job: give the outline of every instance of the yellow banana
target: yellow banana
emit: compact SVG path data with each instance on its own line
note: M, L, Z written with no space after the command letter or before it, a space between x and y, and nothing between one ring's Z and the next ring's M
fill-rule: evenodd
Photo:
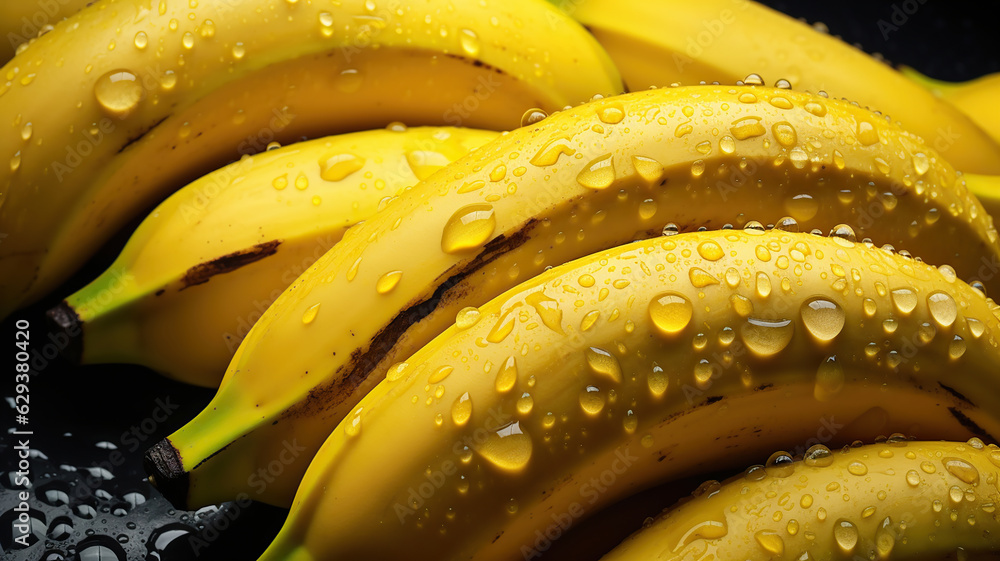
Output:
M95 0L8 0L0 4L0 64L5 63L13 57L16 51L23 50L31 40L42 34L51 31L58 22L82 9Z
M995 73L965 82L955 83L936 80L923 75L910 67L903 67L899 70L906 76L959 110L976 123L999 144L1000 142L1000 86L1000 73Z
M453 326L388 373L330 435L304 477L285 525L260 561L307 561L333 559L494 560L533 559L546 549L546 538L618 499L677 476L745 465L748 458L815 440L839 443L900 431L924 439L991 438L1000 431L1000 306L946 271L872 246L807 234L748 229L694 233L637 242L560 266L529 280L479 308L460 313Z
M964 174L964 180L969 190L975 195L987 212L991 214L994 218L994 223L996 223L996 218L1000 216L1000 176L990 176L974 174Z
M49 312L72 342L69 351L83 363L128 362L145 365L180 381L216 388L229 361L253 322L290 283L341 238L346 229L373 214L401 191L498 135L494 132L449 128L413 128L362 132L298 143L243 159L186 186L157 207L138 228L118 258L105 273Z
M1000 494L996 485L1000 474L1000 448L976 438L966 442L910 442L896 437L880 444L848 448L834 452L821 445L814 446L797 462L784 452L776 453L766 466L756 466L726 482L708 481L699 488L694 497L670 509L601 559L605 561L687 560L705 558L727 561L826 559L945 559L956 554L958 559L994 558L1000 549Z
M1000 291L997 233L989 218L942 158L896 126L857 106L798 92L759 87L695 86L646 91L593 101L505 135L438 172L357 227L279 297L248 334L229 367L218 394L203 412L147 453L147 467L162 492L178 505L211 504L247 492L260 501L288 505L306 463L329 433L394 362L405 359L449 325L462 307L479 305L548 267L640 238L656 236L670 223L683 230L797 221L799 229L829 231L840 223L854 223L859 238L870 237L938 264L952 264L960 277ZM294 440L304 450L297 461L273 471L268 469ZM268 476L267 486L258 485L260 472Z
M159 201L175 189L247 153L262 151L271 140L286 142L340 132L378 128L396 120L412 125L458 125L503 130L516 127L526 108L551 110L622 89L620 79L603 50L580 26L553 7L536 0L457 2L430 0L414 3L347 0L338 3L273 0L202 0L196 4L181 1L99 0L37 39L0 70L0 120L8 124L0 140L0 229L7 236L0 245L0 316L54 288L134 213Z
M710 0L693 2L685 0L551 0L583 24L594 34L618 65L628 86L635 90L654 85L663 87L672 83L731 82L754 72L770 80L786 80L796 89L828 92L831 96L844 97L884 113L918 135L962 171L1000 174L1000 146L964 114L942 101L889 66L859 50L804 23L749 0Z

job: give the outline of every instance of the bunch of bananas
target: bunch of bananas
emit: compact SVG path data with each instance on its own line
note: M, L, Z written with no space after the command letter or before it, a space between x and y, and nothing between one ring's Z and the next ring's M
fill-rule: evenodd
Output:
M262 561L348 559L534 559L574 526L626 497L670 481L752 467L730 481L709 481L609 553L607 559L884 559L1000 551L1000 306L986 295L1000 292L1000 151L995 76L957 86L898 71L811 27L747 1L480 0L399 2L380 0L99 0L59 2L35 37L20 44L0 75L0 114L13 126L1 137L0 252L0 316L45 297L65 281L117 230L157 203L107 271L48 311L53 328L65 332L75 361L139 363L180 381L219 389L203 412L145 453L149 478L175 506L198 507L244 495L292 510ZM11 2L0 9L3 22L28 21Z

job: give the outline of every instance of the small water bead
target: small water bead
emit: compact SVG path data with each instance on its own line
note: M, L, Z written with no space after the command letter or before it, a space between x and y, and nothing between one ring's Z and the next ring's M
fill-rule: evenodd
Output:
M826 342L834 339L843 329L846 319L845 313L841 307L834 302L822 297L815 297L805 302L802 306L800 311L802 319L807 331L818 340Z
M597 386L588 386L579 394L579 400L582 410L589 415L594 416L600 413L603 409L606 403L606 398Z
M694 368L694 377L696 385L701 389L706 389L710 386L713 372L712 365L707 359L700 359Z
M477 452L496 467L509 472L519 472L527 465L532 455L533 447L532 440L529 435L524 434L518 422L513 422L488 435L485 443L476 448Z
M121 119L125 119L137 109L145 94L144 89L136 75L127 70L118 69L109 72L101 76L96 82L94 88L94 95L103 111L111 116Z
M864 463L857 461L853 461L848 466L848 472L854 475L860 476L868 473L868 468Z
M915 470L911 470L913 469L907 471L905 478L909 486L915 487L919 485L921 480L919 473Z
M816 400L822 402L829 401L835 397L843 388L845 381L845 376L843 367L837 360L835 356L830 356L822 362L817 370L816 379L814 389L814 396Z
M589 347L585 352L586 362L595 374L607 377L616 383L620 383L624 380L620 364L617 358L607 351L596 347Z
M953 359L958 359L962 357L966 351L967 346L965 340L956 334L949 345L949 356Z
M491 238L496 227L496 220L494 208L491 204L479 203L464 206L457 210L447 222L443 230L441 245L443 252L451 254L478 248Z
M746 223L743 229L745 233L752 235L762 235L766 230L763 224L755 220L751 220Z
M528 392L524 392L521 397L517 400L516 404L516 408L520 414L525 415L529 414L533 407L533 398Z
M854 244L857 240L855 232L851 226L844 224L837 224L831 231L829 235L833 238L845 240Z
M669 292L661 294L649 302L648 313L654 325L661 334L668 336L675 335L687 327L692 319L693 309L691 302L683 295L676 293Z
M803 455L803 461L807 466L814 467L826 467L830 465L834 462L834 457L832 452L826 445L818 444L810 447Z
M376 290L378 294L386 294L394 290L400 281L404 272L396 270L385 273L376 281Z
M588 163L586 167L577 176L578 183L585 187L598 190L607 188L614 182L615 176L615 171L611 153L597 158Z
M864 146L868 146L879 142L880 140L878 132L872 123L867 121L859 121L857 127L856 132L858 141Z
M304 313L302 317L302 322L304 325L308 325L312 323L316 318L320 309L321 303L317 303L308 308Z
M755 533L755 539L760 547L771 555L780 556L784 554L784 542L781 536L776 532L768 530L761 530Z
M666 374L660 366L654 364L652 370L648 375L647 380L647 384L654 397L660 397L665 393L668 387L668 379Z
M234 59L238 61L242 59L246 53L245 45L241 42L237 42L233 47L231 52Z
M667 223L663 228L661 234L664 236L670 236L675 235L679 233L679 228L676 224L672 223Z
M320 175L322 179L333 182L340 181L352 174L363 168L365 164L365 159L356 155L347 153L336 153L325 156L319 160L320 170Z
M891 299L896 309L904 315L908 315L916 308L917 302L917 296L913 289L906 287L891 289Z
M794 463L794 459L790 453L783 451L779 451L774 453L770 456L765 464L765 468L769 476L783 478L791 475L795 470Z
M457 328L462 330L470 328L478 322L481 317L481 314L478 308L474 307L464 307L457 313L455 324Z
M756 276L756 290L758 295L762 298L766 298L770 295L772 288L770 278L766 272L758 272Z
M719 141L719 147L721 151L725 154L733 154L736 148L735 141L733 137L728 135L724 135Z
M763 79L760 74L754 73L750 73L743 79L743 83L748 86L763 86L765 83Z
M980 476L978 469L974 466L961 458L950 457L946 457L941 460L948 472L965 483L974 486L979 484Z
M933 319L940 325L944 327L950 327L955 321L958 313L957 306L953 298L949 294L939 291L930 294L927 298L928 308Z

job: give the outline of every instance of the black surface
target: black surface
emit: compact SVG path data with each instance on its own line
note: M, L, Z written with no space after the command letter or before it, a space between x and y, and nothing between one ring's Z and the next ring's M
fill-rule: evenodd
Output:
M127 239L127 228L82 272L43 303L14 315L0 326L0 364L13 358L14 320L29 319L34 371L31 382L30 436L32 484L28 500L38 541L26 550L9 550L18 492L12 484L16 439L9 434L15 416L10 407L0 404L0 542L3 560L77 559L161 560L219 559L236 561L255 558L277 531L285 515L283 510L258 504L229 504L193 512L176 511L143 479L142 456L144 449L182 425L208 402L213 392L170 382L142 368L130 366L71 367L53 356L62 339L46 330L43 311L105 269ZM905 2L765 2L791 15L822 22L848 42L859 42L867 52L879 52L895 64L906 64L938 79L961 80L1000 70L1000 37L984 7L974 2L909 1ZM0 386L3 396L14 395L14 370L8 366Z

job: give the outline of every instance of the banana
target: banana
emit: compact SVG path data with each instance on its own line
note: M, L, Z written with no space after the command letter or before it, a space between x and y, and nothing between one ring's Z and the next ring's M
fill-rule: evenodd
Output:
M996 100L1000 97L1000 73L995 73L965 82L955 83L936 80L923 75L911 67L900 67L900 72L959 110L976 123L997 142L1000 143L1000 109Z
M995 218L994 223L996 223L996 217L1000 217L1000 176L990 176L974 174L965 174L963 178L967 187L980 202L988 213Z
M10 0L0 3L0 64L6 63L18 52L26 47L28 43L38 36L51 31L56 23L82 9L95 0Z
M910 442L897 438L879 444L846 448L836 453L821 445L814 446L797 462L784 452L775 453L767 466L757 466L723 483L709 481L699 488L694 497L670 509L601 559L607 561L684 560L702 558L747 561L847 558L858 559L929 559L995 557L1000 548L1000 527L998 481L1000 474L1000 448L976 438L966 442Z
M773 80L786 79L795 89L829 92L830 96L844 97L885 113L922 138L962 171L995 174L1000 173L1000 145L965 115L885 64L817 29L757 3L746 0L712 0L692 2L683 0L550 0L586 26L605 47L621 71L626 83L634 90L673 83L696 84L702 81L733 82L753 72Z
M986 268L979 285L1000 291L1000 275L989 273L1000 255L995 226L952 168L934 152L891 123L853 105L798 92L761 87L697 86L639 92L583 104L498 138L426 179L355 229L288 288L252 328L231 363L218 393L203 412L147 453L147 468L161 491L177 505L212 504L250 491L260 501L287 506L307 462L328 434L395 361L403 360L446 328L462 308L483 303L543 269L629 241L659 235L666 226L687 230L759 223L796 223L800 229L829 231L841 223L855 223L859 239L869 237L932 262L952 265L960 278L974 279ZM260 489L255 479L293 440L306 451Z
M445 332L389 372L331 434L305 474L286 523L260 561L305 561L329 559L532 559L546 547L542 540L620 498L683 475L746 465L747 459L818 438L838 443L900 431L923 439L963 439L1000 434L1000 307L947 271L864 244L806 234L751 229L694 233L637 242L560 266L527 281L476 310L465 310Z
M142 364L177 380L216 388L234 352L253 322L290 283L341 238L346 229L372 215L400 191L497 136L496 132L438 127L360 132L299 143L242 159L181 189L153 211L138 228L118 258L105 273L48 313L71 341L69 353L83 363L122 362Z
M588 99L596 93L620 93L622 84L609 58L589 34L557 9L537 0L510 0L486 2L346 0L334 3L275 0L202 0L196 4L182 1L99 0L37 39L0 70L0 120L10 125L0 137L0 230L7 236L0 245L0 317L50 291L132 215L159 202L175 189L248 153L263 151L270 141L287 142L334 133L380 128L395 120L414 125L459 125L500 131L516 127L527 108L551 110Z

